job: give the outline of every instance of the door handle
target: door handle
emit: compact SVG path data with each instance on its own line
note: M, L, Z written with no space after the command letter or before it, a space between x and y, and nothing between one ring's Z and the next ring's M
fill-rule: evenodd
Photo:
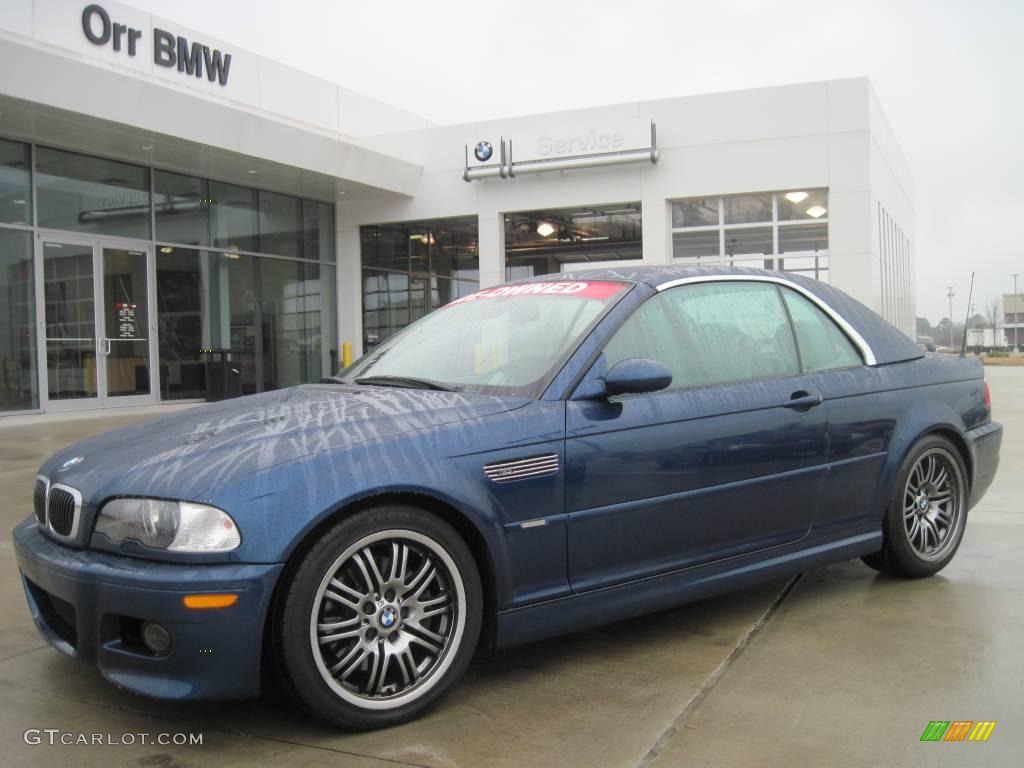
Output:
M104 355L109 355L111 352L111 343L109 338L101 338L99 346L99 354Z
M822 396L816 393L812 394L805 391L797 391L792 394L790 400L782 404L782 407L797 410L804 410L812 408L822 404L823 400Z

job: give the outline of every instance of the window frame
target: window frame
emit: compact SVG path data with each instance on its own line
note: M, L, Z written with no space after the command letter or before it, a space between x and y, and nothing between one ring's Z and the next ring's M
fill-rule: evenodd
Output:
M687 266L726 265L739 266L760 261L771 262L773 270L788 271L783 267L778 264L786 259L786 253L780 252L780 233L784 228L805 226L816 223L825 225L830 233L829 207L824 215L817 218L782 218L780 198L785 196L786 190L762 190L698 196L667 198L670 209L669 245L672 264ZM772 195L771 218L765 221L734 223L726 223L726 207L728 199L751 195ZM729 254L727 246L728 232L754 229L763 227L771 228L772 252L759 259L756 254ZM718 220L715 224L677 225L672 218L672 206L692 200L717 200ZM675 236L690 233L717 234L719 254L702 256L676 256ZM831 283L831 242L823 251L815 251L814 279ZM810 186L805 188L814 192L823 192L828 203L831 187ZM811 272L807 269L797 272Z
M609 343L634 314L648 302L666 290L685 285L720 282L753 282L768 283L775 286L777 295L786 315L797 356L800 370L798 376L812 375L804 370L799 345L790 313L780 289L789 288L806 298L833 322L856 349L861 358L861 365L871 367L878 364L871 345L842 316L809 290L785 278L766 275L706 275L670 280L654 286L655 293L642 301L612 327L597 351L592 354L560 399L573 400L580 388L587 380ZM668 390L672 392L691 391L717 386L732 386L767 380L759 379L682 389ZM852 366L829 370L850 370ZM666 389L649 394L664 394ZM826 373L830 371L818 371L812 373ZM785 380L789 376L773 380Z
M853 345L860 355L862 364L869 367L877 365L877 359L871 346L857 330L841 315L813 292L785 278L772 275L713 275L682 278L658 284L655 288L658 293L682 285L713 282L759 282L770 283L793 290L807 299L832 320ZM786 302L779 296L784 306Z
M783 381L804 375L799 349L792 320L783 298L778 289L778 285L774 285L773 292L781 308L792 341L796 364L796 372L782 376L763 376L754 378L725 381L719 381L691 386L671 387L648 394L654 395L703 390L720 387L737 386L768 381ZM775 283L775 281L751 279L743 274L734 276L713 276L698 278L686 278L657 286L654 294L636 306L630 314L621 321L602 343L601 348L587 368L587 372L580 381L584 380L604 353L610 343L635 314L668 290L692 285L721 282ZM676 334L680 332L680 319L670 312L667 319Z

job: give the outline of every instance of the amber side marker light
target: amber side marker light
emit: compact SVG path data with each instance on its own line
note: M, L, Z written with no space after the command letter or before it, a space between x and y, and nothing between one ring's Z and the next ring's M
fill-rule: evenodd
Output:
M199 594L195 595L184 595L183 602L186 608L193 609L213 609L226 608L235 605L239 597L235 594Z

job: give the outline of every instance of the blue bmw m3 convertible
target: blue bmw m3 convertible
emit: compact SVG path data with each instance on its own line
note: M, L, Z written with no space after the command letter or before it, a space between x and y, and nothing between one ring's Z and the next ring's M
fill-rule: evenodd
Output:
M34 490L34 513L14 531L17 557L31 613L42 635L60 651L98 666L107 680L135 692L176 700L254 696L270 670L297 703L328 722L347 728L376 728L407 721L435 706L458 681L480 643L499 648L645 613L825 564L860 557L871 567L901 577L926 577L947 565L962 541L968 513L993 481L1002 435L978 361L926 353L859 302L824 284L786 273L726 268L649 268L559 274L480 291L449 304L394 336L332 380L200 407L108 433L61 450L41 466Z

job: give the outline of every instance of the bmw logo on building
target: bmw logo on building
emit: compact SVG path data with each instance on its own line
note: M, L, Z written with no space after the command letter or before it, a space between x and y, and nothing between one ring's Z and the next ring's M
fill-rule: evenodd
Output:
M479 162L486 162L493 156L493 147L491 143L487 141L481 141L475 145L474 155Z

